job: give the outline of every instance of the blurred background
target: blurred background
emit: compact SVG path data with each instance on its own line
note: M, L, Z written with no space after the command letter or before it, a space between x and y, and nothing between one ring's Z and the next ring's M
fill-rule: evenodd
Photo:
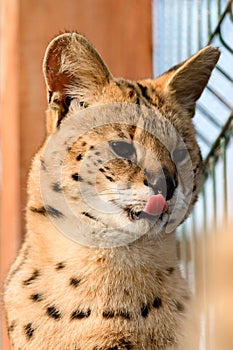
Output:
M233 134L233 28L232 1L225 0L57 0L0 0L0 134L1 232L1 290L4 277L17 252L25 232L24 211L26 200L26 180L31 158L45 137L45 125L46 95L41 66L45 49L50 40L58 33L67 30L76 30L87 36L103 57L114 76L132 79L156 76L188 57L209 43L220 48L222 55L207 88L200 100L194 120L199 141L205 161L204 184L201 196L193 214L179 230L177 236L177 248L180 258L183 275L188 278L193 292L197 290L197 285L196 250L196 243L199 238L202 242L202 280L206 279L205 258L206 240L209 226L217 228L233 214L233 203L229 194L233 193L233 147L230 141ZM206 326L207 322L203 319L203 335L201 341L201 349L215 349L211 343L211 330ZM4 323L1 322L0 350L9 350ZM202 293L206 293L205 282Z

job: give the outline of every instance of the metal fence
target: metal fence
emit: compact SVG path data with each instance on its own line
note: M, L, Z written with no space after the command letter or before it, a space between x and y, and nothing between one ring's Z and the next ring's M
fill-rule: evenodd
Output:
M204 159L203 188L198 202L188 220L179 228L177 236L179 254L181 258L181 267L183 274L189 281L194 294L201 279L202 296L207 297L207 288L206 279L207 275L206 260L207 237L211 235L211 241L214 249L215 236L223 224L233 217L233 202L230 196L233 190L233 145L231 141L233 134L233 1L192 0L154 0L153 5L154 31L154 69L155 75L162 73L175 64L185 59L208 44L219 47L221 51L221 57L207 87L198 103L194 120L198 139ZM213 335L207 320L203 319L203 332L200 349L214 349ZM197 241L198 243L198 259L201 264L201 271L197 272Z

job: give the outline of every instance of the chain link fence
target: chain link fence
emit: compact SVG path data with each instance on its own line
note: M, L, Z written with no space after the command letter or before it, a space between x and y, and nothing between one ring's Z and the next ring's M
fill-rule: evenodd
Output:
M189 280L191 288L194 294L199 287L207 306L207 266L206 261L207 239L210 235L212 247L215 250L215 236L221 232L221 227L233 217L233 202L230 195L233 191L233 146L232 142L233 130L233 1L220 0L216 1L206 0L154 0L153 4L154 66L154 75L159 75L174 65L190 56L203 47L209 44L220 48L221 56L207 87L198 103L194 119L198 140L204 160L203 188L192 214L178 230L177 237L177 247L181 262L181 268L184 276ZM214 349L213 328L208 320L203 318L202 323L203 329L200 349ZM205 317L211 317L211 310L208 311ZM197 269L197 259L201 264L201 268Z

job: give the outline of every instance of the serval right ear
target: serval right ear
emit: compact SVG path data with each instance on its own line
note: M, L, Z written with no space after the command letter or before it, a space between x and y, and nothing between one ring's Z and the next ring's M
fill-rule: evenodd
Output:
M177 104L186 110L191 117L194 115L196 102L200 97L207 84L213 70L219 58L220 54L220 50L209 45L178 65L173 67L169 70L154 80L146 80L140 84L153 88L158 92L160 92L165 99L173 104Z
M50 134L57 127L68 112L70 102L74 97L82 105L88 106L98 100L104 86L110 82L112 76L106 65L98 53L86 38L78 33L73 32L71 33L65 33L54 38L50 43L46 51L43 64L44 75L47 88L49 106L50 122L50 126L46 125Z

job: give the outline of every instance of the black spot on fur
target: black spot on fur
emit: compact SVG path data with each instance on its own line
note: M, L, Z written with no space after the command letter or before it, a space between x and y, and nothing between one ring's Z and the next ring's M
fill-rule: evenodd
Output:
M128 341L124 339L120 339L115 346L108 348L108 350L115 350L122 349L124 346L124 349L128 350L132 349L131 346L131 342Z
M184 312L185 310L185 308L183 304L178 301L175 301L175 303L176 307L179 312Z
M104 313L102 314L104 318L109 319L109 318L113 318L115 316L115 312L111 310L107 310L102 312Z
M66 266L64 262L60 262L56 265L55 269L58 270L60 270L64 268L66 267L64 266Z
M82 215L84 215L89 218L95 220L96 220L96 218L87 212L82 212Z
M142 317L146 317L145 318L148 316L150 309L148 305L144 304L143 305L141 308L141 313Z
M76 158L77 162L78 161L82 160L82 154L79 154Z
M64 217L64 216L60 211L55 208L51 206L47 206L46 209L48 215L55 218L60 218Z
M126 350L130 350L131 348L131 342L124 339L122 339L119 341L119 345L124 346Z
M12 321L8 328L8 334L12 333L15 329L16 325L16 321Z
M194 173L195 174L196 174L199 168L199 166L196 166L193 171Z
M81 280L82 279L75 278L71 278L70 281L70 285L74 287L76 287L80 284Z
M195 186L194 184L193 189L192 191L195 192L196 190L196 184Z
M131 345L132 346L131 342L124 339L121 339L117 341L117 344L111 346L106 348L107 347L98 347L96 346L92 349L95 350L117 350L121 349L130 350L132 349Z
M44 170L45 172L46 168L45 162L42 158L40 161L41 162L41 166L42 170Z
M174 267L170 267L166 269L167 271L170 275L174 272L175 268Z
M87 318L91 315L91 311L92 310L88 309L85 311L77 309L77 310L74 311L71 315L71 319L80 319Z
M161 298L157 297L156 297L153 302L153 307L156 308L160 308L162 306L162 302Z
M23 285L29 285L33 283L39 276L40 274L39 270L35 270L31 276L27 279L24 281L23 280Z
M61 317L61 313L53 306L49 306L47 309L47 314L48 316L57 320L59 320Z
M73 176L71 176L73 180L80 182L84 181L83 180L83 178L77 173L73 174L71 175Z
M39 214L46 215L46 211L45 207L36 208L34 207L30 207L30 210L35 213Z
M124 310L117 310L116 315L128 320L130 319L130 313L128 311Z
M52 186L53 191L57 192L61 192L62 190L62 189L59 183L54 183Z
M33 293L30 297L30 299L34 301L35 302L39 302L43 300L43 298L42 294L36 293L34 295Z
M105 172L105 169L104 168L100 168L99 171L103 173Z
M87 143L85 141L82 143L82 147L86 146Z
M31 339L33 335L35 330L32 326L32 323L28 323L28 324L24 326L25 333L28 339Z

